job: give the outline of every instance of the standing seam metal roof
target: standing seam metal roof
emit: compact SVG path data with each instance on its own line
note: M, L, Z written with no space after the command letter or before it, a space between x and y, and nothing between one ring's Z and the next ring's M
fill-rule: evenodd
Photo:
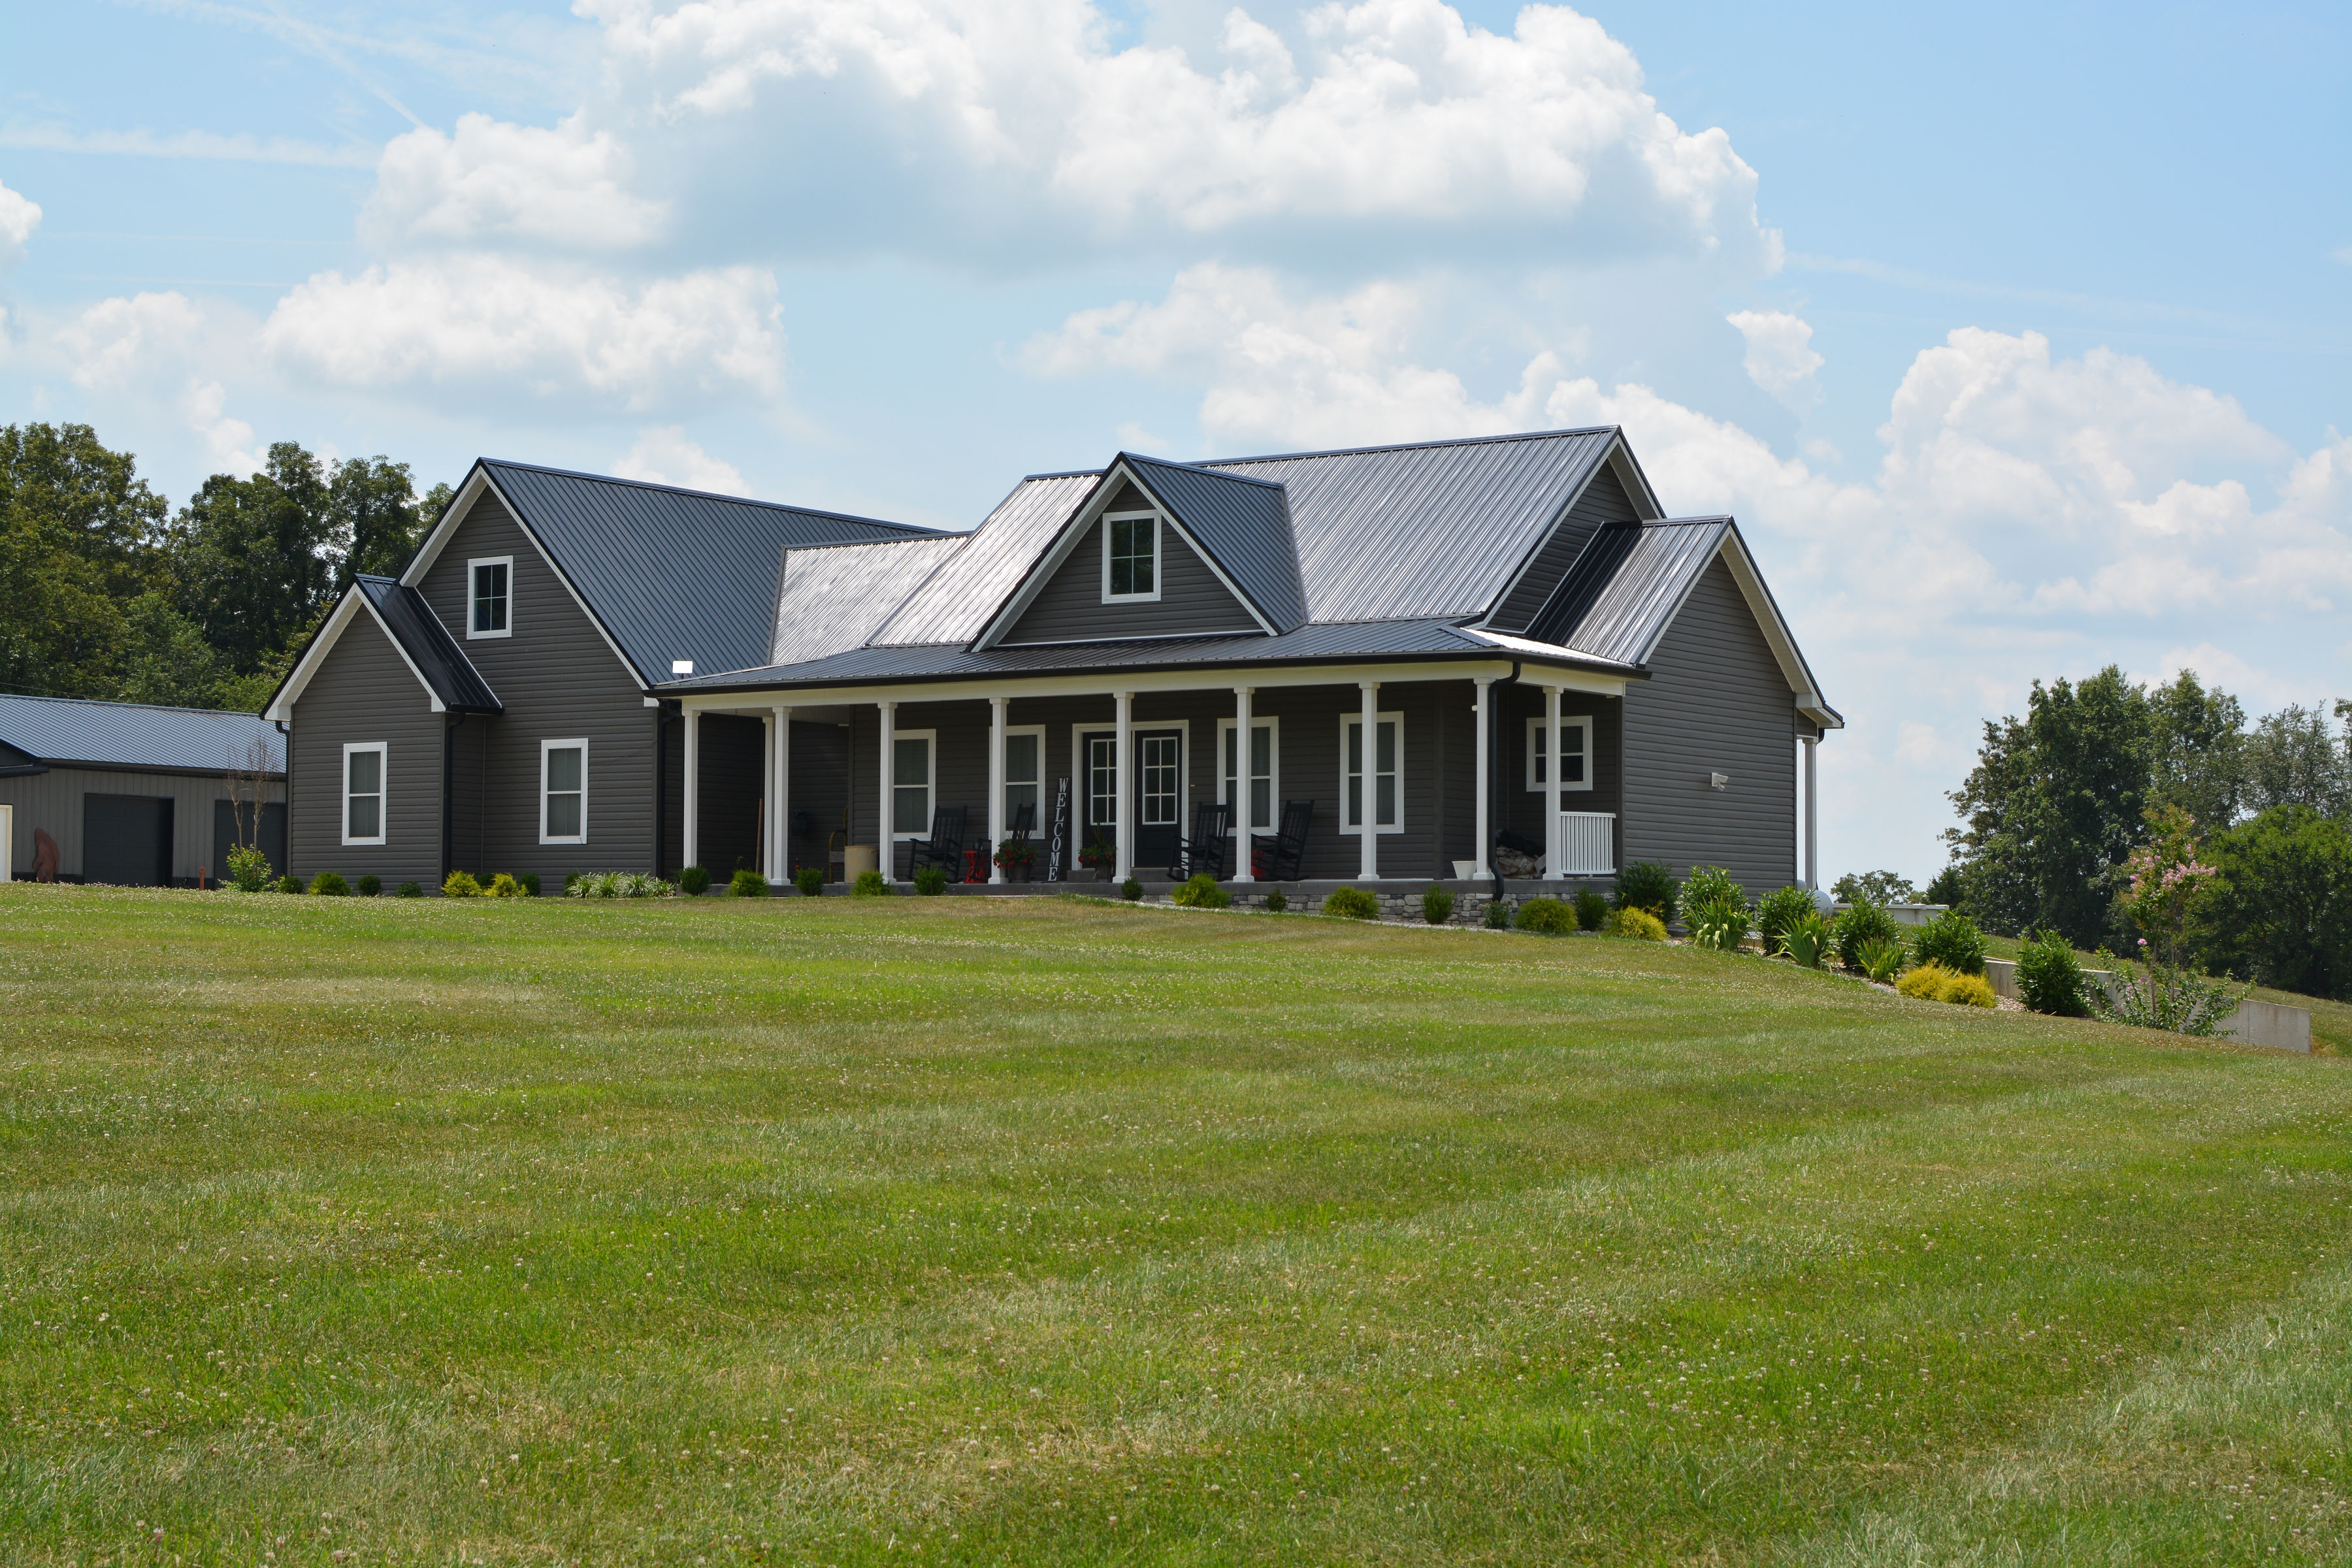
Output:
M1730 520L1720 518L1610 526L1597 533L1529 629L1528 636L1572 647L1598 658L1634 664L1645 663L1700 574L1716 556L1731 527Z
M776 665L806 661L859 647L941 563L969 547L968 536L946 535L927 539L787 550L783 554L770 660Z
M421 594L390 577L357 574L354 583L444 707L452 711L502 712L502 704Z
M272 724L255 714L14 695L0 695L0 740L45 763L137 770L158 769L225 773L244 763L251 742L263 744L268 773L283 775L283 739Z
M1307 620L1306 598L1285 488L1276 481L1120 453L1119 457L1246 595L1277 633L1290 631Z
M996 507L959 552L937 567L869 639L877 646L966 645L978 637L994 614L1057 538L1067 521L1090 495L1102 476L1097 471L1029 476Z

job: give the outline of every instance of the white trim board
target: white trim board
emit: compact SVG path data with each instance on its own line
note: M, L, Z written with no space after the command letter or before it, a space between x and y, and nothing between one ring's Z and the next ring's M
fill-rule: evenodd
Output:
M388 742L345 742L341 747L341 775L339 781L339 838L341 847L383 847L388 842L389 774ZM376 790L371 792L376 803L376 833L371 837L355 837L350 832L352 793L351 786L352 759L358 753L373 753L377 761Z
M894 724L891 731L892 755L885 762L890 772L888 785L891 791L893 821L896 817L896 792L900 787L896 779L896 749L899 742L919 739L927 742L926 812L922 826L913 830L889 829L892 844L929 838L940 805L938 782L939 763L938 731L934 728L901 729Z
M512 637L514 629L517 595L513 556L470 557L466 563L466 640L488 640ZM478 629L474 624L478 597L477 574L480 568L503 566L506 574L503 587L504 626L490 630Z
M541 739L539 794L539 844L543 845L580 845L588 842L588 821L590 742L586 737ZM548 828L549 774L549 756L554 750L577 748L580 753L580 833L575 836L550 836Z

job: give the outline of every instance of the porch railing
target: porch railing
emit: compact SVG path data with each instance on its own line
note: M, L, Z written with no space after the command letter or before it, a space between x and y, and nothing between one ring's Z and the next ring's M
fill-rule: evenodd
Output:
M1554 877L1614 875L1614 813L1561 811L1562 866L1549 874Z

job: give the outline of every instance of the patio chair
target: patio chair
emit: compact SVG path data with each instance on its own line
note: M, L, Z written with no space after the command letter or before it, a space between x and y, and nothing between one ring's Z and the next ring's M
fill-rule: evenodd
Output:
M909 879L925 865L941 866L950 881L963 880L962 853L966 815L965 806L940 806L935 811L929 838L909 840Z
M1296 880L1300 875L1315 802L1311 801L1284 801L1278 832L1270 839L1254 837L1252 847L1253 875L1261 879L1277 880Z
M1202 804L1197 806L1193 837L1177 839L1175 858L1168 868L1171 879L1181 882L1204 872L1221 881L1225 874L1225 859L1231 829L1232 807L1228 805Z

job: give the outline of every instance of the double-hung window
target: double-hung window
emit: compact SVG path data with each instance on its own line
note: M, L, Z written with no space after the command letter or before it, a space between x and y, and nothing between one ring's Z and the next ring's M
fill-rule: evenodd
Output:
M542 740L541 768L541 844L578 844L586 842L585 814L588 741L583 739Z
M388 742L347 743L343 746L341 843L345 845L380 846L385 843L386 776L388 770Z
M1160 530L1158 514L1150 512L1108 514L1103 521L1103 599L1105 603L1157 601L1160 597L1159 548Z
M1087 763L1087 824L1092 828L1106 831L1115 829L1119 820L1117 737L1113 734L1088 734L1085 738Z
M1044 832L1042 792L1044 731L1042 726L1008 728L1005 738L1003 820L1009 832L1018 820L1023 807L1030 809L1028 830L1033 834Z
M1247 758L1247 789L1236 790L1236 747L1237 720L1222 721L1220 738L1222 757L1220 801L1233 805L1234 832L1240 834L1251 831L1271 831L1279 826L1275 818L1275 803L1278 797L1277 745L1278 724L1275 719L1253 720Z
M1563 716L1561 720L1561 792L1591 790L1591 720L1587 716ZM1529 793L1541 793L1547 781L1550 759L1549 729L1544 718L1537 717L1527 720L1526 788Z
M934 784L935 731L897 731L892 737L892 834L896 838L919 838L930 832Z
M1364 832L1368 807L1373 831L1387 833L1402 831L1402 713L1377 713L1373 743L1367 757L1360 716L1349 713L1343 721L1342 749L1345 819L1342 831Z
M478 559L467 562L470 606L467 626L468 638L500 637L510 636L512 556Z

